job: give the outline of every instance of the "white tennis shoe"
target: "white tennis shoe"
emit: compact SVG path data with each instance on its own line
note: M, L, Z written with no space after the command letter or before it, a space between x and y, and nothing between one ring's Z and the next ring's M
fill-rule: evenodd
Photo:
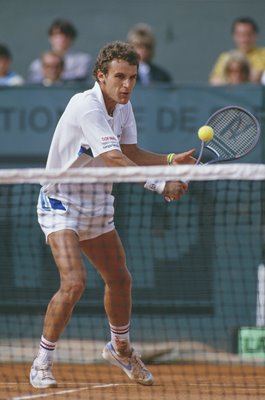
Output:
M128 376L132 380L140 384L145 385L153 385L154 381L153 377L150 371L146 367L142 361L141 356L132 349L130 356L123 357L117 354L112 345L110 341L104 348L102 354L103 358L108 361L112 364L122 369Z
M45 388L56 387L57 383L52 373L52 363L40 365L34 365L34 362L33 364L30 373L30 382L33 387L38 388Z

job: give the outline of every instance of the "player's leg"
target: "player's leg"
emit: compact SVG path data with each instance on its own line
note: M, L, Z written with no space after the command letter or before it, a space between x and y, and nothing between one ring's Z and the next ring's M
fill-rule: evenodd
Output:
M84 291L86 286L86 271L81 256L79 238L73 230L68 229L56 232L49 235L48 241L55 261L57 266L60 277L60 287L49 303L44 322L44 328L43 333L45 337L51 341L57 341L68 322L74 307L80 298Z
M131 311L131 276L126 266L126 262L125 253L121 242L116 230L112 230L112 231L92 239L80 242L81 249L98 271L102 277L105 283L104 305L109 322L111 326L119 327L128 326L130 321ZM130 351L130 346L127 341L124 351ZM120 346L124 347L124 343L120 343ZM119 346L118 339L117 341L117 346Z
M126 259L124 249L116 229L90 240L83 241L79 244L84 253L89 259L101 275L105 283L105 290L104 303L111 330L111 342L108 343L103 350L103 357L113 364L123 369L130 378L141 384L150 385L153 383L153 377L141 360L139 355L131 348L129 337L129 328L131 313L131 276L126 265Z
M86 280L86 272L81 257L79 244L79 240L75 232L71 230L62 230L57 232L50 234L48 239L60 276L60 287L51 300L48 306L44 321L43 333L38 354L32 366L30 377L31 384L35 387L40 388L55 386L56 382L51 373L53 355L56 343L68 322L76 303L80 298L85 288Z

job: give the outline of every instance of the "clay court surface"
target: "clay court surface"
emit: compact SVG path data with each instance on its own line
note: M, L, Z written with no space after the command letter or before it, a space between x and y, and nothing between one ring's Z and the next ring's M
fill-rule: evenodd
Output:
M155 385L151 387L145 387L131 382L118 368L106 365L87 365L59 364L54 367L54 374L58 382L58 388L41 390L32 388L28 382L28 374L31 364L14 364L2 363L0 367L0 399L20 400L43 399L53 399L60 400L64 399L115 400L192 400L214 400L218 399L227 400L265 399L265 367L232 366L218 365L155 365L149 366L155 377Z

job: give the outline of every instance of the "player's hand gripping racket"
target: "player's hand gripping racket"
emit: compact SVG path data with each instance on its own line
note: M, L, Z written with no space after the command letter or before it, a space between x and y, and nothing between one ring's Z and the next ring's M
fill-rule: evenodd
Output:
M201 140L201 148L197 159L195 165L201 164L206 165L221 162L236 160L248 154L257 144L260 134L260 125L256 118L248 111L243 108L236 106L227 106L217 111L212 115L210 117L204 126L199 129L198 135ZM205 161L203 159L207 157Z

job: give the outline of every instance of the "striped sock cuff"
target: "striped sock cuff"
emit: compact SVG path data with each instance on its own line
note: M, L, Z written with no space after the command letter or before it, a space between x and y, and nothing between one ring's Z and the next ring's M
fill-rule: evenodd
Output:
M113 334L118 335L124 335L128 333L130 329L130 323L126 324L128 325L120 326L115 326L109 323L110 329Z
M50 351L54 351L54 350L56 346L56 342L51 342L44 338L44 336L42 336L41 339L40 343L40 347L41 347L46 350Z

